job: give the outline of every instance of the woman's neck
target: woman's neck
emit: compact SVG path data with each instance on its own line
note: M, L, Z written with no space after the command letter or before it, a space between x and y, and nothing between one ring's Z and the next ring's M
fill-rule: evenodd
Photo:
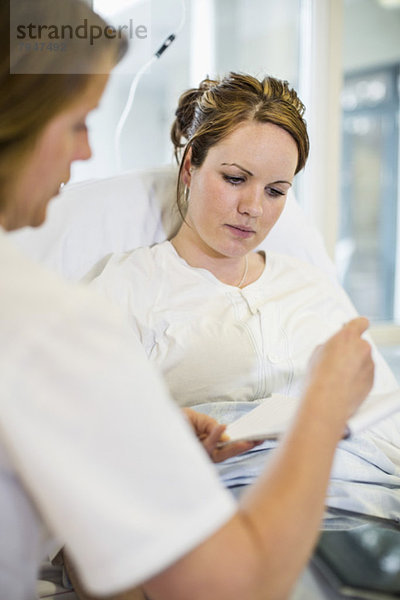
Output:
M194 237L191 231L187 232L184 228L191 229L184 223L181 228L171 242L178 254L192 267L205 269L209 271L221 282L232 286L243 287L256 280L261 274L265 265L265 261L263 256L254 252L250 252L239 256L229 257L218 253L203 242L197 242Z

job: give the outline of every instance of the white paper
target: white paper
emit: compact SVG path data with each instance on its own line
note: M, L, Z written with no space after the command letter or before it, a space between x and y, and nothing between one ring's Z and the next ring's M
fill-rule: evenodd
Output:
M294 417L299 403L299 399L279 394L272 394L254 409L229 425L226 430L230 442L242 440L256 440L275 439L281 436L288 428ZM348 420L346 431L346 436L351 435L366 429L377 422L400 410L400 388L396 391L384 394L376 394L368 396L356 413Z
M276 438L285 431L293 418L299 402L297 398L287 396L279 394L273 394L265 399L258 406L248 413L235 421L228 426L225 433L230 437L230 441L247 440L262 440L270 438Z

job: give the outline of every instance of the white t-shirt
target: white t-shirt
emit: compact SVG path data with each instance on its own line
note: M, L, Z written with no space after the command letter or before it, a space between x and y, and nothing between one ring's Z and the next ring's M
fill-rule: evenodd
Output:
M132 327L141 341L149 357L161 369L174 399L181 405L192 405L224 422L228 422L246 412L259 400L274 392L295 396L300 394L309 357L317 345L322 343L357 314L345 292L318 268L288 256L267 251L265 268L259 279L242 289L222 283L207 270L191 267L178 255L169 241L158 245L112 256L100 266L101 272L93 282L93 286L123 308L130 318ZM400 517L400 412L391 418L380 422L360 436L340 443L333 468L327 503L331 506L386 516ZM268 442L248 455L237 457L218 466L223 482L229 486L252 482L261 472L273 443ZM374 349L375 371L374 392L389 391L398 387L396 380L380 354Z
M48 531L66 546L79 567L85 584L93 594L111 594L142 582L175 561L213 533L233 515L236 505L221 487L200 444L194 440L191 430L169 398L160 379L119 313L81 286L69 286L28 260L11 245L5 233L0 230L0 421L0 596L12 600L30 600L34 595L34 579L39 561L47 550Z

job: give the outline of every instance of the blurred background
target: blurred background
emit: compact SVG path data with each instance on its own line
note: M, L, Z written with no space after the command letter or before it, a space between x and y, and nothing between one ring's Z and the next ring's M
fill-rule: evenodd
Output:
M149 41L153 50L157 50L167 36L179 30L175 41L162 57L147 70L139 81L133 104L120 138L121 165L117 164L114 142L115 130L128 96L133 75L123 64L113 75L101 106L89 121L94 152L93 159L74 167L72 180L107 177L122 171L173 163L169 132L179 94L206 76L222 75L230 71L243 71L259 76L267 74L286 79L295 87L306 106L306 115L311 141L311 155L305 170L297 179L295 191L298 200L322 233L331 257L335 260L339 277L359 312L371 318L374 338L400 379L400 242L399 186L400 40L400 0L215 0L92 0L91 5L114 24L125 22L134 14L149 19Z

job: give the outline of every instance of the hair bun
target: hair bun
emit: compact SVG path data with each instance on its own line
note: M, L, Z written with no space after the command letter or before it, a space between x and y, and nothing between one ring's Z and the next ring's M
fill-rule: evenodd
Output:
M217 81L206 78L200 83L198 88L192 88L184 92L180 97L178 102L178 106L175 112L175 119L171 128L171 139L175 149L175 157L179 152L179 150L185 146L187 141L190 139L193 133L196 111L203 94L217 85Z

